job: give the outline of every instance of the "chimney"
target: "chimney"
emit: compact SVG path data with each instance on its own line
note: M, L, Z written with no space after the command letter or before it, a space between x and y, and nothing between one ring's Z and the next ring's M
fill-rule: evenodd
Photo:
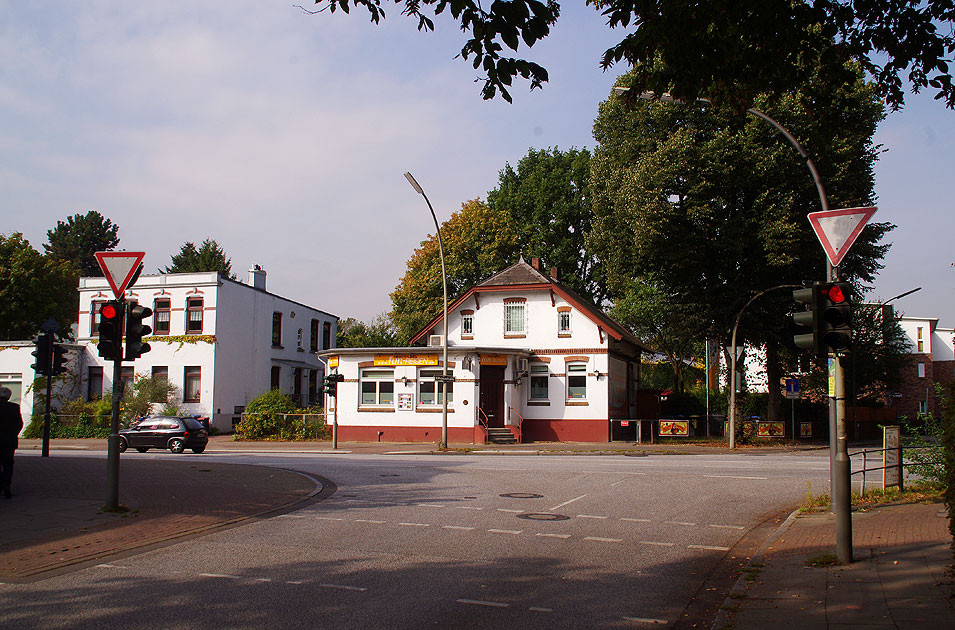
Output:
M531 260L531 264L534 269L538 271L542 270L541 269L541 265L540 258L538 257L533 257Z
M266 289L266 271L259 265L253 263L252 267L249 271L249 285L258 290L265 291Z
M557 281L558 279L558 271L557 267L551 267L550 270L550 276L552 280Z

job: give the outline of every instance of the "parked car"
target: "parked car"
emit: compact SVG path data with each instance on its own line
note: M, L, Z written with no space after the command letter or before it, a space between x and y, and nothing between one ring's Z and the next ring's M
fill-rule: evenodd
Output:
M187 448L196 453L203 453L208 442L208 432L201 422L192 417L154 416L141 419L128 429L119 430L119 452L124 452L130 447L144 453L151 448L169 449L173 453L181 453Z

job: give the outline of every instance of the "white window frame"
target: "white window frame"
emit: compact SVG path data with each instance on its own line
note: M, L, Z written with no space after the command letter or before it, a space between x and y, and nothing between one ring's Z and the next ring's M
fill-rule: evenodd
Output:
M468 313L466 314L462 314L461 319L461 333L462 337L473 337L473 313Z
M530 364L528 381L529 382L528 393L529 401L545 401L549 400L549 366L545 363ZM537 391L543 390L543 395L535 396L535 380L542 380L544 386Z
M566 401L583 401L587 400L587 364L582 362L569 362L566 366ZM583 391L581 395L575 395L572 391L572 387L579 388L579 385L572 385L571 379L579 379L583 378Z
M395 392L394 369L374 368L361 369L359 388L359 407L394 407L396 399ZM373 400L366 401L366 385L374 385L374 392L367 392L372 394Z
M572 325L571 310L566 310L564 311L558 311L558 334L563 335L568 335L572 334ZM566 319L566 328L563 324Z
M922 361L917 364L917 369L918 377L921 378L925 378L925 365Z
M526 302L511 302L504 304L504 331L505 335L526 335L527 329ZM519 324L520 328L511 328L515 326Z
M435 378L443 372L440 368L433 368L419 368L417 376L418 405L425 407L435 407L443 405L442 391L440 385ZM448 384L448 401L449 405L453 403L453 384Z

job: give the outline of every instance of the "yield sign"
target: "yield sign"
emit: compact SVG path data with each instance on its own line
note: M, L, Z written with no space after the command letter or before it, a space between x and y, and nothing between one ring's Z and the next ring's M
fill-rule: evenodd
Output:
M856 208L822 211L810 213L808 217L814 231L819 239L832 266L837 268L867 222L876 211L878 207L861 207Z
M95 252L94 255L117 300L122 299L124 293L145 255L145 252Z

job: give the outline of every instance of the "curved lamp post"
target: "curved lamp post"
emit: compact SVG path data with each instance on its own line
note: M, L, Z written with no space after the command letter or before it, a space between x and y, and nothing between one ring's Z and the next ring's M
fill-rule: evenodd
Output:
M442 274L443 296L443 317L444 321L442 343L443 350L441 390L442 394L442 434L439 448L446 449L448 444L448 423L447 419L448 407L448 376L447 372L448 358L448 312L447 283L442 239L440 229L432 204L425 193L410 172L405 172L404 175L416 192L423 196L428 206L435 224L438 240Z

